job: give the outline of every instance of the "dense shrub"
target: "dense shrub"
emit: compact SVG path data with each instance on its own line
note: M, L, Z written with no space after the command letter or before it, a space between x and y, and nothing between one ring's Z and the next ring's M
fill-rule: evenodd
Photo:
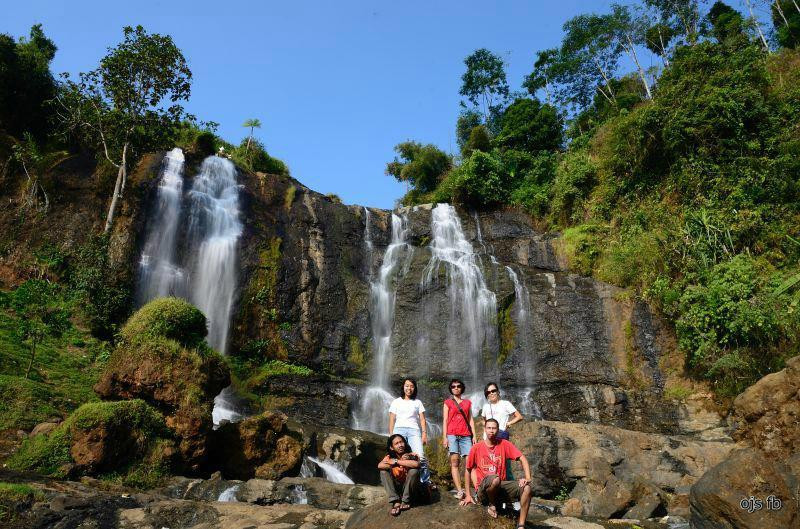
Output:
M494 141L494 145L501 148L523 150L533 153L539 151L554 151L562 147L563 139L563 123L555 108L549 105L542 105L537 99L518 99L505 110L500 119L500 130Z
M269 155L263 144L256 139L249 140L244 138L241 143L231 154L231 159L240 166L250 171L285 176L289 176L289 170L284 162Z

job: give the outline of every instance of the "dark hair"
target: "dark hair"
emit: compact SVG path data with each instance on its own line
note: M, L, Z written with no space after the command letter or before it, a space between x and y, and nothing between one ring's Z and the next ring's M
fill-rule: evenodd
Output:
M452 388L450 387L451 385L452 387L453 383L458 383L461 385L462 391L462 396L466 390L466 387L463 381L459 379L455 378L453 378L448 385L448 388L451 395L453 394Z
M489 423L487 422L494 422L497 426L499 429L499 423L496 419L492 418L490 418L485 420L484 425L487 424Z
M496 386L494 387L498 389L498 395L499 393L499 387L497 383L493 382L488 382L490 383L487 383L484 389L484 396L488 398L489 393L488 391L491 385L492 386Z
M403 440L405 448L405 453L411 453L411 449L406 439L403 435L399 434L394 434L388 437L387 444L387 450L390 456L397 458L397 455L393 448L393 442L395 438L399 437Z
M417 383L415 379L406 377L402 381L400 389L401 399L405 399L404 385L406 381L410 381L413 384L414 388L412 395L410 397L411 401L417 398Z

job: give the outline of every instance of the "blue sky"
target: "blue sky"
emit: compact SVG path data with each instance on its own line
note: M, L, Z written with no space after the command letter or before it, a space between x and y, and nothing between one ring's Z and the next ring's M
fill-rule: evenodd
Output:
M256 132L271 154L287 161L293 176L316 191L337 194L346 202L388 208L404 193L404 186L384 174L385 164L394 157L393 146L407 138L435 144L447 151L455 151L454 128L458 112L460 78L464 71L463 59L477 48L485 47L505 58L511 90L519 88L524 76L530 72L535 51L559 44L562 22L581 12L606 11L612 0L579 1L509 0L494 2L463 0L394 1L196 2L147 0L134 2L30 0L6 6L0 32L25 36L33 23L40 23L59 48L53 67L54 72L76 72L94 69L107 48L122 40L122 26L141 24L149 31L170 34L182 50L194 74L191 101L185 106L201 119L220 123L219 134L236 144L247 132L240 124L248 117L258 117L264 126Z

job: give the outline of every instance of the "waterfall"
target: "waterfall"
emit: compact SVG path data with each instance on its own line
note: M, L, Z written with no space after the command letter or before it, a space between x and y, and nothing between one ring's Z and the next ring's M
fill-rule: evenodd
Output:
M530 295L526 286L520 281L518 276L516 273L510 266L506 266L509 276L514 284L517 321L518 327L527 331L528 315L530 312Z
M205 314L209 321L208 344L222 354L226 353L230 321L237 279L237 244L243 228L239 218L239 187L236 182L236 168L232 162L222 157L210 156L203 161L200 174L195 177L192 188L188 195L189 203L189 218L186 236L189 255L193 256L190 263L191 282L189 292L189 300Z
M451 307L449 320L446 324L449 331L448 347L452 365L459 365L459 370L470 373L470 381L475 388L482 379L483 353L485 345L492 349L496 344L496 296L487 286L479 264L478 256L465 236L458 216L454 207L447 204L436 204L431 213L431 257L422 275L422 288L427 289L438 279L440 267L444 266L447 279L447 294Z
M331 461L327 460L320 460L309 456L308 459L315 464L318 465L323 472L325 479L334 483L351 484L355 483L341 470Z
M365 218L364 243L365 249L367 269L368 280L372 280L372 265L373 245L371 223L371 214L368 208L363 207Z
M360 400L360 405L353 416L353 428L363 429L379 433L386 433L388 407L394 397L387 391L392 359L391 339L394 321L397 279L406 273L411 262L412 248L407 243L408 228L406 219L391 213L392 231L391 241L384 254L383 261L376 277L370 282L370 304L371 326L374 356L371 383ZM365 228L365 239L369 233L370 226L368 222Z
M184 155L177 147L166 155L158 190L157 204L148 225L139 268L137 303L142 305L153 299L171 295L185 299L200 309L207 318L209 327L207 341L211 347L223 354L227 353L227 346L230 322L237 282L237 245L243 228L239 218L239 187L236 181L236 167L230 160L216 156L209 156L202 162L200 173L195 177L189 190L184 193L183 178ZM236 399L231 388L227 388L215 398L213 417L215 425L222 420L234 421L243 418L237 411ZM184 237L178 237L182 222Z
M237 502L236 494L241 484L237 484L225 489L219 496L217 500L219 502Z
M180 218L183 187L184 156L181 149L175 148L165 156L158 188L156 204L150 222L151 228L147 234L139 264L139 277L136 295L137 307L153 299L173 295L181 297L185 296L186 287L185 285L186 275L183 268L177 262L176 236Z

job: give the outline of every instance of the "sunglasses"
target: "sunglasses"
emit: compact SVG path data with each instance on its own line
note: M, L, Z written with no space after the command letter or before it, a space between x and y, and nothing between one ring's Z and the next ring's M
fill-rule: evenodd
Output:
M488 394L498 393L498 389L490 389L492 390L487 390L486 394L487 393Z
M454 389L461 388L463 389L463 386L459 384L455 384L450 386L450 389Z

